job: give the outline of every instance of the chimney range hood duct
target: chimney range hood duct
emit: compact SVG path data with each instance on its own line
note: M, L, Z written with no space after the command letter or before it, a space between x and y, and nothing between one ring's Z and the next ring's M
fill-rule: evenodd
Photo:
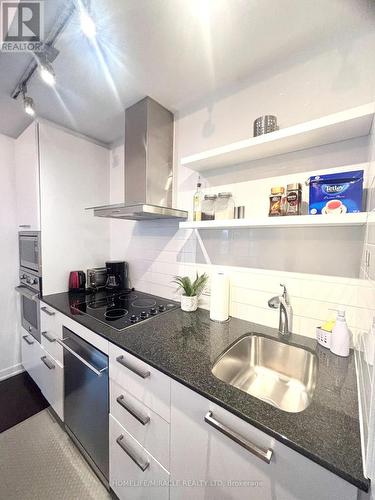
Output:
M186 219L189 214L185 211L172 208L173 160L173 114L148 96L125 110L125 202L120 204L94 207L94 216L120 219L141 220L180 218Z

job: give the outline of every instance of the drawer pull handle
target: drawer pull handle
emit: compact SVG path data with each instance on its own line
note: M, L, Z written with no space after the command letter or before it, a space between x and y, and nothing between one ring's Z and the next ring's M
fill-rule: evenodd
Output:
M50 316L54 316L55 314L55 312L52 312L47 309L47 307L41 307L41 310L45 313Z
M45 338L50 342L52 343L56 341L56 338L50 335L49 335L47 331L43 331L42 333L41 331L41 335Z
M30 336L26 335L22 337L27 344L30 345L34 344L34 341L29 339L29 337Z
M150 464L148 460L144 460L140 457L135 455L133 450L132 450L125 444L124 437L123 435L120 435L116 440L117 443L121 448L133 461L143 472L148 468Z
M121 355L116 358L116 361L133 372L139 376L144 379L150 376L150 371L146 370L142 370L134 367L130 365L127 363L126 362L123 355Z
M40 358L42 362L46 365L48 369L53 370L51 369L55 369L55 364L52 363L47 357L48 356L43 356Z
M143 425L145 425L150 422L150 417L146 415L143 415L134 410L132 407L127 404L125 400L124 395L120 395L120 396L116 398L117 403L127 411L137 420Z
M266 450L260 448L249 441L245 439L240 435L223 424L214 418L212 413L210 410L204 417L204 421L220 432L231 439L242 447L262 460L269 464L271 460L274 451L270 449Z

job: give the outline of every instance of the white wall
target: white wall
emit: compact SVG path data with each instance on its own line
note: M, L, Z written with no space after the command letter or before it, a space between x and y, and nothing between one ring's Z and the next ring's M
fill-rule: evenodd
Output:
M86 211L85 208L108 203L109 197L109 177L108 172L109 150L50 124L40 123L40 166L41 200L42 257L43 275L43 291L45 295L68 290L69 270L86 270L91 267L103 266L109 255L110 224L108 220L94 217L92 211Z
M22 370L20 363L20 350L18 330L17 311L18 295L13 288L18 285L18 247L16 213L16 196L14 162L14 140L0 134L0 198L1 202L0 217L0 261L1 265L0 296L0 380L16 373Z
M295 314L294 332L315 337L315 327L327 318L329 308L341 303L347 307L349 324L355 333L367 328L373 315L368 302L371 292L368 283L358 280L364 241L364 229L266 229L195 232L180 230L175 222L146 222L112 221L111 257L129 260L133 285L142 290L169 297L175 296L171 280L174 274L187 273L193 275L197 268L210 272L219 269L229 272L231 279L231 315L276 327L279 315L267 307L267 299L279 292L279 282L285 282L289 290ZM366 103L374 99L374 65L375 34L365 30L362 34L338 33L332 39L332 46L321 52L313 50L260 70L249 78L218 93L206 102L177 114L175 126L175 181L174 206L190 210L198 174L180 164L181 157L252 136L252 121L261 114L277 114L281 128ZM246 216L267 214L270 186L305 180L312 173L339 171L362 168L368 173L369 138L364 137L275 157L205 173L201 178L206 192L233 191L237 205L246 205ZM111 167L112 202L121 201L123 180L119 168ZM123 152L119 147L112 152L112 160L121 161ZM208 298L202 297L201 305L207 307ZM303 196L307 200L306 187Z

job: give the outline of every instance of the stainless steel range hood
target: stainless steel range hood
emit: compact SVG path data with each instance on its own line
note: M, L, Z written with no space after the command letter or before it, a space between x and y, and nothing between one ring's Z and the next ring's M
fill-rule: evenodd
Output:
M187 218L188 212L172 208L173 160L173 114L148 96L125 110L125 202L119 204L94 207L94 216L138 220L146 220L172 218Z

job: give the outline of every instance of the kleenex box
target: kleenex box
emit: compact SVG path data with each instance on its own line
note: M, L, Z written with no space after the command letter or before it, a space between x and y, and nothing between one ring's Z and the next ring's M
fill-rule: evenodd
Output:
M362 212L363 180L363 170L354 171L314 176L309 178L309 214L315 215L318 214L341 214L358 212Z

